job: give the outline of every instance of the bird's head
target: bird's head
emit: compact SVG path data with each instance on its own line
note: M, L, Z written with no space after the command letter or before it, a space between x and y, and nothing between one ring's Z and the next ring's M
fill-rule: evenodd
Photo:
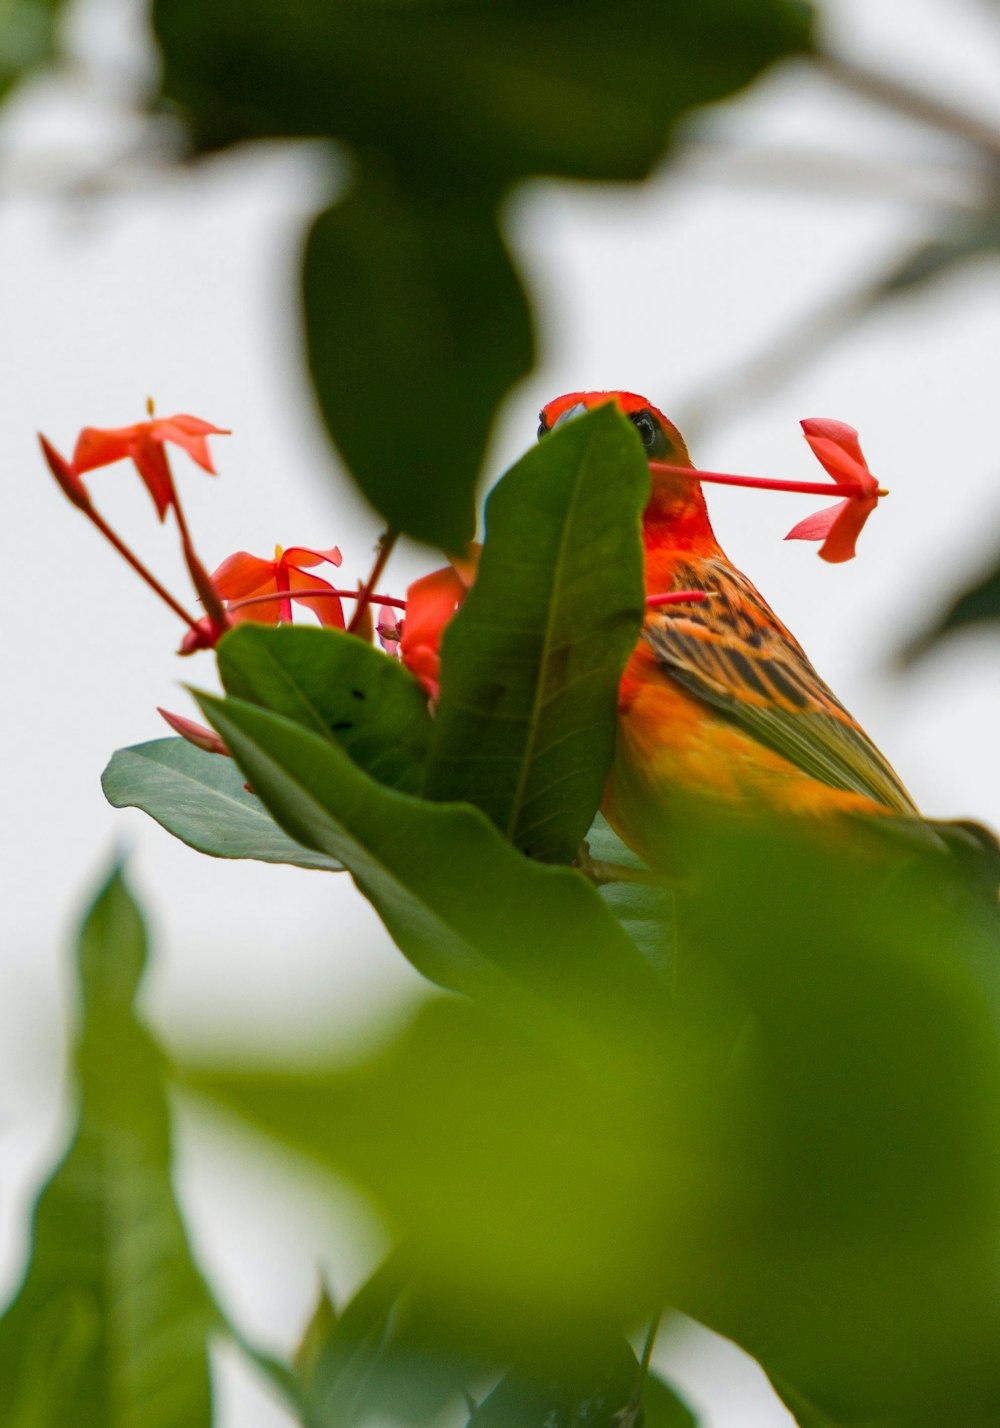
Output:
M649 460L689 467L691 463L683 437L677 429L662 412L643 396L634 393L619 391L570 392L547 403L540 412L538 434L539 438L589 409L608 403L615 403L635 426Z
M649 461L669 466L692 468L692 464L684 439L674 424L646 398L638 394L621 391L570 392L547 403L540 412L538 434L540 440L564 423L595 407L614 402L635 426ZM683 527L695 539L714 542L700 483L680 474L654 471L650 499L646 514L646 526Z

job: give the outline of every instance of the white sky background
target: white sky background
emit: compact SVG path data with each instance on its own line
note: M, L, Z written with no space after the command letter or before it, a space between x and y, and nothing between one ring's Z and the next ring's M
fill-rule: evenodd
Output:
M203 859L138 814L108 808L98 778L112 749L163 735L155 705L186 709L178 681L210 682L210 657L181 663L172 654L182 630L58 494L37 456L36 429L68 451L80 427L138 421L149 393L162 414L187 410L235 431L213 443L221 478L215 482L178 456L175 465L197 542L210 568L237 547L266 555L274 544L341 545L351 576L366 570L378 529L331 455L305 383L295 318L296 254L328 172L318 151L266 149L118 184L110 196L69 201L44 190L99 148L119 149L126 134L108 77L88 90L24 95L0 131L0 545L7 591L0 922L0 1271L10 1283L23 1252L27 1197L59 1146L58 1067L67 1005L66 940L83 894L116 845L132 848L131 872L149 911L157 948L145 1005L166 1038L240 1043L361 1036L419 995L419 984L344 877ZM893 493L867 527L856 562L833 568L816 559L816 545L780 540L815 504L810 498L711 490L718 537L802 641L815 663L895 764L926 813L977 816L1000 828L1000 754L996 734L1000 671L996 637L963 637L903 680L887 675L888 656L1000 545L996 377L1000 335L1000 265L979 264L916 299L882 310L783 385L696 436L694 458L707 467L819 480L821 473L798 432L800 416L831 415L856 425L872 467ZM921 193L963 200L977 191L970 153L792 67L775 74L729 110L718 132L730 141L860 155L878 166L870 183L773 185L747 179L709 143L643 188L532 184L511 201L508 230L543 316L541 364L503 410L487 469L491 482L533 439L539 405L566 389L631 387L677 416L718 377L922 232L933 217ZM362 1274L379 1241L373 1225L345 1229L343 1212L227 1131L219 1144L193 1125L182 1136L181 1174L202 1255L247 1329L282 1347L307 1310L320 1260L342 1293ZM1000 122L1000 23L987 0L827 0L830 34L846 52L901 73ZM663 1358L710 1428L773 1428L789 1421L751 1370L710 1336L687 1334ZM121 467L94 474L91 489L174 589L184 590L179 562L136 478ZM228 1358L222 1372L224 1428L277 1428L290 1420ZM85 53L130 57L126 0L91 0L75 33ZM432 558L413 550L396 559L384 584L401 590Z

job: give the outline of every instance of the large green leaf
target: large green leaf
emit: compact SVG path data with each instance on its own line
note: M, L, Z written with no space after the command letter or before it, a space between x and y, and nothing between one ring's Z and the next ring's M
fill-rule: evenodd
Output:
M431 731L426 695L404 667L366 642L341 631L246 624L229 633L220 644L218 654L220 676L229 695L278 713L334 740L345 749L355 763L383 785L406 792L417 792L421 786Z
M427 190L399 183L376 163L368 163L347 198L318 217L308 238L303 276L306 330L310 368L320 405L331 434L364 493L390 528L458 552L476 531L475 486L496 407L502 396L532 366L533 346L526 299L495 221L496 196L434 186Z
M662 149L669 129L689 108L727 96L750 82L766 64L810 47L811 9L795 0L658 0L622 0L612 15L598 0L551 0L542 7L527 0L417 0L413 3L297 0L277 8L268 0L156 0L153 20L165 61L165 94L188 110L199 145L212 148L247 138L331 135L394 155L408 173L421 172L425 182L466 186L478 174L504 181L535 173L609 179L644 177Z
M42 1192L35 1215L30 1265L17 1297L0 1322L0 1421L8 1428L207 1428L211 1417L207 1335L216 1324L215 1310L192 1259L170 1179L170 1133L162 1056L131 1008L146 958L145 934L138 910L117 870L102 889L83 926L78 952L85 1014L76 1048L80 1111L71 1149Z
M342 866L337 861L293 841L279 827L258 799L246 790L244 778L232 760L195 747L182 738L166 738L119 750L114 754L102 776L103 793L114 807L137 807L155 819L166 830L196 850L218 857L241 858L335 871Z
M638 638L644 607L640 522L650 483L646 460L634 428L612 405L604 405L542 441L507 473L488 499L487 536L474 586L445 633L442 652L441 691L424 791L430 798L467 800L483 810L517 847L541 861L571 861L597 810L614 747L617 693L622 669Z
M366 774L334 742L279 716L239 701L201 695L201 706L276 819L293 838L344 862L402 950L421 973L449 987L473 991L501 976L559 1003L573 1003L574 991L563 984L568 967L576 968L578 995L599 998L603 989L615 989L626 999L630 993L639 1017L648 995L656 998L656 978L585 880L573 871L533 865L509 845L481 813L470 807L429 803L383 787Z

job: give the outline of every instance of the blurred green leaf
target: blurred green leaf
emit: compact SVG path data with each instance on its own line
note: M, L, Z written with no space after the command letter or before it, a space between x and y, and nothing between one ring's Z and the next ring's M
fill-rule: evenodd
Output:
M680 1396L655 1373L650 1373L646 1379L643 1392L643 1406L644 1414L641 1425L636 1428L698 1428L698 1420Z
M268 0L156 0L152 17L164 60L164 95L187 112L197 148L213 149L248 139L327 136L346 140L355 148L356 178L346 200L317 218L306 247L304 299L310 365L322 411L334 440L366 495L392 528L457 552L474 532L474 487L496 406L534 359L526 299L497 228L497 209L509 183L532 174L617 179L644 177L662 151L672 127L693 107L729 96L776 59L810 49L812 11L799 0L707 0L694 8L680 0L624 0L613 17L595 0L558 0L541 7L522 0L366 4L297 0L276 9Z
M639 1375L639 1365L628 1344L622 1339L589 1345L565 1374L557 1370L542 1380L527 1378L516 1373L507 1374L470 1415L466 1428L557 1428L638 1428L642 1421L630 1407Z
M229 633L218 646L219 674L229 695L266 708L333 739L342 746L356 764L383 785L406 792L417 792L421 786L431 731L426 695L404 667L361 639L337 630L290 626L274 628L248 623Z
M267 0L219 0L209 7L196 0L157 0L152 15L165 62L164 91L188 111L199 147L214 148L252 137L332 135L395 155L405 169L432 184L447 172L458 187L484 173L500 183L535 173L606 179L641 179L662 151L669 129L689 108L725 97L746 85L771 62L811 48L812 10L796 0L706 0L694 7L681 0L622 0L612 16L597 0L551 0L542 7L523 0L489 0L327 4L322 0L295 0L278 10Z
M0 1420L9 1428L210 1428L211 1414L207 1337L218 1321L211 1299L193 1262L170 1180L170 1131L162 1056L131 1008L146 960L146 939L140 914L117 869L102 889L83 926L77 950L85 1011L76 1049L80 1109L77 1129L68 1153L41 1194L35 1214L31 1261L17 1297L0 1322Z
M497 404L510 387L531 368L534 346L526 300L495 220L496 195L434 185L427 189L403 184L369 157L348 197L316 219L307 244L303 277L306 330L310 367L321 409L332 436L362 490L391 529L459 553L476 531L475 486Z
M223 701L202 694L199 703L278 822L296 839L344 862L402 950L420 972L445 986L469 991L491 985L499 974L555 1002L569 1001L561 976L570 958L578 973L577 994L598 999L605 987L631 988L638 1014L657 988L651 972L586 881L573 871L533 865L508 844L481 813L469 807L427 803L380 786L333 743L280 717L231 698Z
M151 816L166 830L196 850L216 857L241 858L334 871L343 865L288 838L256 797L246 790L243 776L232 760L200 749L180 738L166 738L119 750L114 754L102 776L102 788L109 802L116 808L137 807Z
M424 792L433 799L469 801L483 810L514 844L539 861L570 862L595 815L614 748L617 696L622 669L638 638L644 607L640 522L649 487L648 466L633 426L615 408L604 405L539 443L502 478L487 502L488 531L474 586L444 634L440 692Z
M29 71L49 59L52 49L57 19L61 8L61 0L5 0L0 17L0 102L4 98L8 90Z
M468 1357L447 1352L423 1331L421 1309L400 1254L389 1257L338 1316L324 1290L296 1357L305 1428L346 1428L376 1418L418 1424L430 1423L452 1401L460 1401L464 1382L479 1369Z
M652 965L664 975L674 967L673 950L676 938L677 890L662 883L622 881L605 882L598 888L602 899ZM649 870L612 830L599 812L586 835L590 855L593 860L641 874L648 874Z
M700 1128L709 1118L702 1088L687 1076L681 1097L665 1088L662 1070L672 1025L663 1016L658 1041L640 1028L631 1042L623 1028L609 1048L584 1023L554 1035L542 1019L517 1018L514 998L499 1016L452 997L428 1005L393 1043L364 1063L290 1069L187 1067L190 1084L277 1138L360 1185L404 1244L423 1286L421 1321L428 1340L501 1363L515 1357L536 1374L549 1371L552 1358L569 1370L590 1365L594 1324L636 1322L662 1287L666 1257L684 1253L684 1237L707 1185L697 1160L690 1159L692 1129L701 1148L712 1140Z
M938 280L969 262L985 256L1000 257L1000 208L987 207L982 210L962 217L915 247L879 281L873 292L875 301L903 295Z
M775 1376L831 1420L927 1428L943 1422L986 1423L1000 1411L1000 1295L993 1270L1000 1248L1000 928L996 903L965 884L960 861L885 837L838 848L830 835L807 837L802 827L707 825L690 819L691 849L702 885L690 918L683 964L713 964L748 1010L732 1055L733 1074L757 1087L753 1120L767 1175L740 1215L717 1227L727 1268L714 1283L706 1263L674 1302L747 1348Z
M1000 620L1000 564L995 569L969 586L964 592L957 596L937 620L926 630L911 640L900 653L904 665L912 664L925 655L948 635L971 626L990 625Z

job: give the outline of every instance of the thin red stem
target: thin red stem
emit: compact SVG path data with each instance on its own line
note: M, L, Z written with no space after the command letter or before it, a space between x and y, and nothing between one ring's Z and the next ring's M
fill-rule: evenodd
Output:
M681 590L651 595L647 597L646 602L647 607L653 608L680 603L701 603L710 598L713 592L707 592L703 590Z
M216 591L209 574L195 551L179 496L170 473L174 510L181 539L184 558L197 593L201 599L217 636L225 632L231 624L224 604Z
M295 599L305 595L311 598L339 598L360 599L362 591L358 589L346 590L304 587L295 589L291 594L291 598ZM228 602L228 610L231 612L246 606L288 598L283 592L272 592L245 597ZM407 602L376 593L368 595L369 603L376 603L405 611Z
M358 596L358 601L353 615L347 627L348 633L356 633L373 598L376 585L382 574L398 538L398 534L393 531L386 531L380 539L378 553L367 581Z
M197 619L186 611L183 607L132 552L97 511L91 505L84 512L97 528L140 577L161 599L176 614L194 631L199 631L200 627Z
M680 476L703 482L758 489L765 489L825 496L853 497L869 494L858 482L804 482L743 476L655 462L649 462L649 469L654 473ZM889 495L888 491L879 487L878 496Z

